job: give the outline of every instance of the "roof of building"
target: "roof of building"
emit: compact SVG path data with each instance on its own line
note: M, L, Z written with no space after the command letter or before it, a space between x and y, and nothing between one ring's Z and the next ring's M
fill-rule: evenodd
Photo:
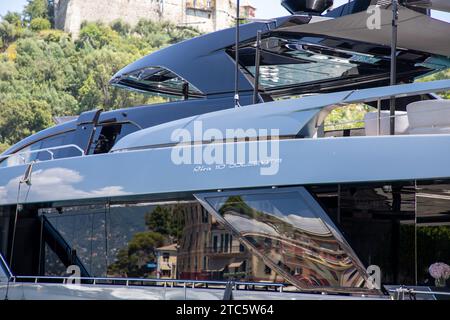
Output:
M250 7L254 9L255 9L257 8L248 1L249 0L244 0L242 4L241 3L241 7Z
M155 249L158 251L177 251L178 249L178 244L174 243L174 244L169 245L157 248Z

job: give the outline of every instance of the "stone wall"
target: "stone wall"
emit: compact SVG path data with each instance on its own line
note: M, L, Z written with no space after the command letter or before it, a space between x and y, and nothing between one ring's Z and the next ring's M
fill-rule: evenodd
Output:
M195 27L204 32L210 32L229 27L232 25L235 8L232 0L207 0L203 1L199 0L195 1L191 0L55 0L55 27L70 33L77 39L79 33L81 24L85 21L91 22L100 21L106 23L110 23L119 19L133 26L141 19L164 21L168 20L178 25L187 25Z

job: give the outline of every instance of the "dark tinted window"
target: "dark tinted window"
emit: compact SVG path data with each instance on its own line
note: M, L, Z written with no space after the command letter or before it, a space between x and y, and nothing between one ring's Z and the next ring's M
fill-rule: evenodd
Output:
M351 185L310 187L310 191L317 196L319 201L336 223L359 257L366 266L373 265L379 266L381 270L382 285L418 285L433 286L437 284L449 288L449 282L433 278L430 272L430 267L436 263L450 264L450 181L429 181L423 182L392 185L393 184Z
M40 161L51 160L51 155L47 152L32 152L34 151L49 148L67 145L73 143L73 132L67 132L40 140L16 152L23 155L19 156L13 156L4 160L0 163L0 167L6 167L19 164L28 163L35 160ZM54 150L53 153L55 159L66 157L68 156L68 152L73 153L72 156L80 155L80 152L75 149L71 150L69 148L65 150Z
M388 184L327 186L311 187L310 191L316 196L323 207L337 225L365 267L376 265L381 268L381 284L414 284L414 269L415 265L414 254L415 199L414 184L392 186Z
M100 154L109 152L116 142L117 143L123 137L140 129L136 125L129 123L113 123L104 125L96 127L96 133L91 147L90 154Z
M434 279L429 270L431 265L441 262L450 265L450 185L449 181L435 181L437 182L418 183L417 188L417 270L418 284L431 286L440 285L445 285L449 289L450 281L442 281L438 283L439 279Z

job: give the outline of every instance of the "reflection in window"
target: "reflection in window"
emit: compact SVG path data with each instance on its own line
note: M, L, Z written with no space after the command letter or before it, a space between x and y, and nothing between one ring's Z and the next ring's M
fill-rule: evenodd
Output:
M204 208L196 201L157 203L114 203L98 205L40 209L40 214L44 215L80 261L91 276L152 278L266 282L288 282L303 288L360 288L365 285L359 259L366 266L377 265L381 268L382 284L421 285L435 286L435 282L427 270L434 262L450 263L450 181L429 182L392 184L356 184L310 187L309 191L317 198L322 207L303 188L221 193L198 195ZM61 262L48 241L43 250L45 275L65 275L67 264ZM345 240L350 244L358 259L349 248ZM337 224L344 237L335 229Z
M231 232L218 223L216 219L210 216L198 202L152 203L114 203L107 207L98 208L90 207L74 208L70 207L57 210L51 209L43 212L51 223L66 240L81 260L91 276L142 278L217 280L223 281L234 280L280 282L285 281L273 271L264 273L264 264L260 259L249 252ZM53 275L57 272L54 260L47 259L46 272Z
M333 220L338 226L358 257L366 267L376 265L380 267L382 284L396 284L411 285L415 284L414 273L415 265L414 250L415 193L413 183L401 185L378 184L374 185L348 185L311 187L310 189Z
M417 278L419 285L435 286L437 284L434 278L432 278L429 272L429 267L436 262L444 263L450 266L450 185L448 181L435 181L437 182L418 183L417 188ZM445 284L447 291L450 287L450 280L447 280Z
M48 245L49 244L45 244L44 249L45 272L46 277L47 276L60 276L65 275L67 269L65 265L63 264L59 258L51 249Z
M340 202L341 226L350 243L360 258L366 266L374 264L379 266L382 271L382 284L402 284L409 285L414 284L414 231L415 197L414 186L404 185L374 185L372 186L341 186Z
M24 163L29 163L32 161L44 161L52 159L48 152L40 152L30 153L30 152L48 148L67 145L72 144L73 134L72 132L67 132L40 140L22 149L15 153L22 154L21 156L13 156L6 159L2 161L0 160L0 167L7 167L16 165L20 165ZM52 152L55 159L67 157L68 150L56 150ZM80 153L74 149L75 154L71 156L80 155Z
M359 288L364 286L364 278L340 241L337 240L330 229L332 223L328 222L320 211L320 207L313 207L308 204L306 199L295 191L279 191L281 192L237 195L214 197L206 197L206 200L211 206L237 234L245 239L248 245L254 249L272 265L268 266L261 264L259 274L264 275L271 273L270 269L275 270L286 279L301 288L336 287L346 287Z
M64 239L71 248L78 258L79 257L83 265L91 276L101 277L106 275L106 250L107 246L105 234L105 206L82 206L74 207L62 208L58 210L42 210L41 212L46 216L48 220ZM46 250L45 269L45 274L50 275L53 273L55 262L52 254Z
M261 87L267 90L288 87L299 86L312 83L324 83L328 81L338 80L362 77L369 74L373 76L383 74L386 68L386 64L383 56L376 56L371 54L359 53L355 51L343 50L297 40L288 40L275 37L271 37L262 40L262 44L260 74L260 81ZM255 62L255 43L251 43L246 46L240 48L242 65L245 66L252 76L255 76L256 71ZM309 38L309 40L315 41L319 41L320 39Z
M159 67L148 67L126 75L117 80L117 85L123 87L145 92L152 92L172 96L186 96L194 98L198 98L203 96L202 92L182 78L169 70Z
M114 123L102 125L96 128L96 135L92 144L91 149L89 152L91 154L101 154L109 152L116 143L121 139L129 134L139 130L139 128L135 124L129 123Z

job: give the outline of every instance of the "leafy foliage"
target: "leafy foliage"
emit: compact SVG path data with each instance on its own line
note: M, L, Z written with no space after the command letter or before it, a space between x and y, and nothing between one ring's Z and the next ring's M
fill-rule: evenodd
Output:
M148 277L153 275L156 270L148 267L148 263L156 263L156 249L165 245L179 242L183 228L182 218L183 216L182 207L176 205L167 207L158 206L145 215L145 223L148 230L133 235L132 239L128 242L127 246L119 250L115 262L108 267L108 273L115 275L125 275L133 277Z
M49 16L49 8L47 0L28 0L27 4L24 9L23 16L24 14L24 20L32 22L31 21L34 19L38 18L47 19Z
M33 18L35 19L31 20L30 25L31 30L36 31L40 31L44 30L49 29L51 28L51 24L50 21L44 18Z
M352 104L354 105L350 105L334 109L327 117L325 123L325 130L330 131L347 129L364 128L364 115L373 109L370 106L357 104Z
M152 272L147 267L147 263L155 262L156 258L156 254L155 249L163 245L164 243L164 237L159 233L147 231L146 232L136 233L128 244L128 246L120 250L117 255L117 259L115 263L109 266L108 272L113 274L124 275L128 277L144 277L149 276Z
M52 1L42 0L29 0L22 14L8 12L0 21L0 152L25 137L52 125L52 116L76 115L84 111L99 108L107 110L165 101L161 98L129 92L111 87L109 81L113 74L128 64L141 57L163 47L200 34L197 30L189 27L178 27L169 22L159 23L142 20L134 28L118 20L109 25L98 23L83 23L78 40L73 41L71 35L51 28L52 13L48 5Z
M375 110L369 106L360 104L354 104L334 109L326 119L325 124L325 129L328 131L348 129L364 128L364 115L368 112ZM436 73L435 74L416 80L422 82L450 79L450 68ZM450 99L450 91L438 93L443 99Z
M447 69L429 76L425 77L419 81L434 81L439 80L450 79L450 68L448 69ZM448 92L443 92L439 95L445 99L450 99L450 91L446 91Z

